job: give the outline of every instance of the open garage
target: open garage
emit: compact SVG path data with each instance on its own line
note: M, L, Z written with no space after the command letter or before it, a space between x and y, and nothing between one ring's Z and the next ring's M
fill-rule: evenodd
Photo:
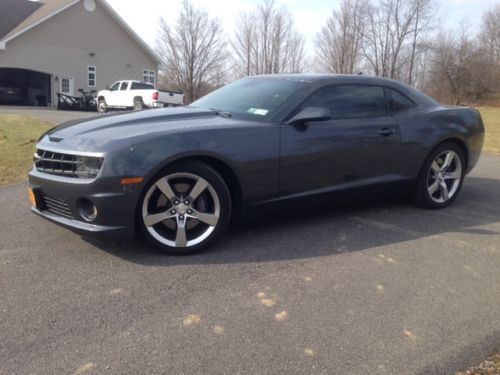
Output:
M36 106L45 106L50 105L51 91L51 76L48 74L31 70L12 68L0 68L0 105L13 105Z

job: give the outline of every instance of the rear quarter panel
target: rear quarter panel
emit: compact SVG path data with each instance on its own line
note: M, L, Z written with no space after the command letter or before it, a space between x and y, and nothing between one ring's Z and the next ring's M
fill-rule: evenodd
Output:
M439 106L431 108L415 109L395 117L400 125L402 148L408 165L406 172L409 178L416 178L425 159L436 146L445 141L452 140L462 145L466 152L467 174L471 171L479 159L484 141L484 126L479 112L475 109L464 107L450 107Z

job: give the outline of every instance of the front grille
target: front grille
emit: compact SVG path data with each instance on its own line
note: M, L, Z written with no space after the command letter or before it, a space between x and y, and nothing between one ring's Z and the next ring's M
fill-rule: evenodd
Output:
M38 149L33 157L36 169L41 172L62 176L77 178L92 178L96 177L102 164L102 158L89 156L83 156L61 153L40 149Z
M65 201L61 199L48 196L44 194L42 196L44 209L45 209L57 215L65 217L73 220L73 216L70 209L69 205Z
M77 164L81 164L81 162L77 162L75 155L59 153L38 149L34 156L34 160L37 170L42 172L64 176L75 177L79 177L77 170Z

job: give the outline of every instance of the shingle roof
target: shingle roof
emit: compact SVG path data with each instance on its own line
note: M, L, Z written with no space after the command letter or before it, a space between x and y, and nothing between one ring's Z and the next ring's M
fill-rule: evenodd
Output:
M49 16L55 12L68 5L75 2L74 0L47 0L39 1L17 0L0 0L0 40L7 39L12 36Z
M21 0L0 0L0 39L1 39L39 8L43 5L37 2Z

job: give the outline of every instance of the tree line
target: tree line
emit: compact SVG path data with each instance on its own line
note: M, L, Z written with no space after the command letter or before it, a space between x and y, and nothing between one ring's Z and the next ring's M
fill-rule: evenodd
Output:
M479 31L474 33L464 20L450 31L439 26L438 5L434 0L342 0L326 19L315 37L313 56L306 56L305 39L297 30L292 16L288 10L274 0L262 0L252 11L240 13L235 22L234 36L230 37L224 32L220 19L210 17L206 11L196 7L188 0L184 0L177 24L169 25L162 19L157 44L157 51L167 65L161 76L160 85L184 92L188 103L237 78L251 75L308 72L350 74L360 73L396 79L407 83L448 104L500 104L500 3L489 8L483 15Z

